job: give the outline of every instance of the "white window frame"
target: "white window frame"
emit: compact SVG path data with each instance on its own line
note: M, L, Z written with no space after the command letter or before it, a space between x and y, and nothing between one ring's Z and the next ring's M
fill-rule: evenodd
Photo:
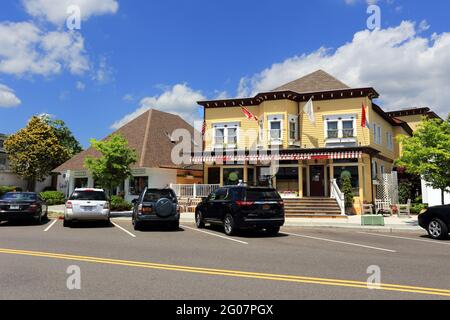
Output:
M299 120L298 116L294 115L289 115L288 118L288 133L289 145L291 146L299 144ZM291 135L291 128L292 124L294 127L294 137L292 140Z
M283 143L283 138L284 120L284 115L271 115L269 117L268 115L268 120L269 140L269 144L272 145L282 145ZM272 135L271 134L272 130L276 130L277 129L272 129L272 124L279 122L280 124L280 139L272 139Z
M262 119L260 119L258 123L259 128L258 141L258 146L263 146L264 144L265 137L264 130L264 120Z
M236 122L231 122L233 123L221 123L213 124L213 141L214 149L237 149L240 139L240 123ZM216 130L218 129L223 129L224 131L224 138L223 136L224 143L222 144L218 144L216 140ZM229 133L229 129L236 129L236 144L228 144Z
M374 123L373 126L373 131L374 143L378 145L382 145L383 142L382 137L382 127Z
M388 149L392 151L394 149L394 145L393 134L391 132L387 132L386 135L387 141L387 145Z
M355 142L357 139L357 117L356 113L351 115L340 115L324 116L324 134L326 142ZM353 137L344 138L343 132L344 130L343 123L347 121L352 121L353 125ZM337 122L338 138L330 138L328 135L329 128L328 125L331 122Z

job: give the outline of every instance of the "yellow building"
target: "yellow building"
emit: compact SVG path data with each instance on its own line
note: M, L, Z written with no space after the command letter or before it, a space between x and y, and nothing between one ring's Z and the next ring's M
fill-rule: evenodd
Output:
M397 143L396 137L400 135L412 135L412 129L407 123L389 115L372 101L380 96L373 87L351 88L323 71L320 70L268 92L260 93L254 97L248 98L198 102L204 109L206 130L204 152L193 156L194 163L204 163L204 178L207 183L227 185L245 182L251 185L274 185L284 198L329 198L335 190L336 183L341 188L342 176L350 174L355 196L355 209L359 214L361 202L371 203L375 200L373 183L381 174L391 172L394 163L402 149ZM303 110L311 98L313 103L315 122L312 122ZM242 106L258 118L249 120L245 115ZM362 126L363 106L365 107L368 126ZM268 170L273 161L277 162L276 169Z

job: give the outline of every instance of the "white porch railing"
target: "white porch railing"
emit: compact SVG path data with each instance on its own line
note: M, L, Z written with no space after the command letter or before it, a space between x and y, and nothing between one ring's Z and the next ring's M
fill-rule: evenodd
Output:
M330 188L331 198L336 199L337 202L341 210L341 214L344 215L345 215L345 197L344 193L342 193L337 183L337 180L335 179L334 178L331 182Z
M188 198L188 199L208 197L210 193L220 188L220 185L204 184L170 184L170 188L174 190L178 198Z

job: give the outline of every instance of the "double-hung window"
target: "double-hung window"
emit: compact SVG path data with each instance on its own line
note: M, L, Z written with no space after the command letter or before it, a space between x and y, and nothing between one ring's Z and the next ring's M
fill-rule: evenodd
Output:
M389 132L386 133L387 142L387 146L389 150L393 150L394 149L393 134Z
M334 116L324 116L325 124L325 131L326 139L329 140L346 139L350 139L354 140L356 137L356 115L338 115Z
M378 124L373 124L373 131L374 143L381 145L382 143L382 130L381 126L377 125Z
M298 142L299 138L299 127L298 122L299 124L298 117L298 116L293 115L289 115L289 144L292 145L296 144Z
M236 149L238 144L239 136L239 123L224 123L218 124L213 125L214 131L214 149Z
M274 116L270 116L268 117L269 129L269 134L270 144L273 145L281 145L283 141L282 131L283 129L283 118L285 118L281 115L278 115Z

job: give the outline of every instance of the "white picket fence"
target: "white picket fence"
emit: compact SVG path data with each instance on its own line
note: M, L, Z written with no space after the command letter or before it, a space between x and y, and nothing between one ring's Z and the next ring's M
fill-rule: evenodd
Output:
M220 188L220 185L216 184L212 185L213 184L170 184L170 188L174 190L178 198L194 199L207 197L214 191Z

